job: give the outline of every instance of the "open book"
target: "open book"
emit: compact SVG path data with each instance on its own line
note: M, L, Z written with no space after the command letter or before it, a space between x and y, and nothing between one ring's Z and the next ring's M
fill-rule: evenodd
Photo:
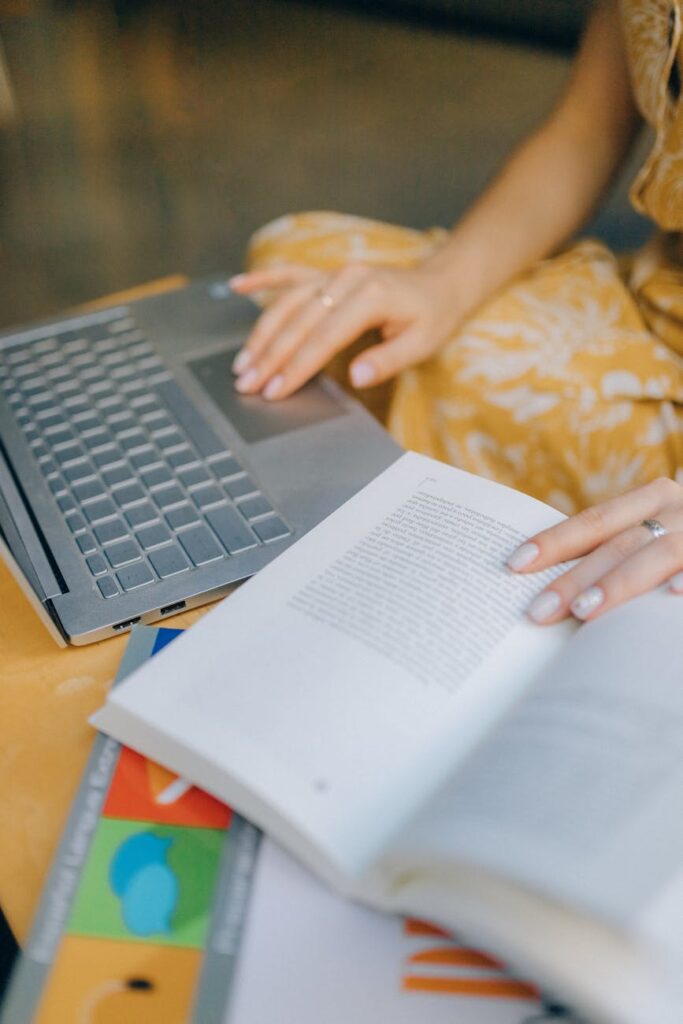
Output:
M344 893L381 907L456 926L597 1020L626 1024L682 1024L683 1006L683 600L665 592L650 594L585 626L534 627L523 614L531 599L558 570L518 577L505 568L505 559L527 536L562 519L559 513L529 497L414 454L406 455L113 692L93 724L227 801Z

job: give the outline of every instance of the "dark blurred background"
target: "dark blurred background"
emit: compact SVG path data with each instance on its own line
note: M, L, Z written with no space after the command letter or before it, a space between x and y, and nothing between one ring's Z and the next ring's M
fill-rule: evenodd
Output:
M289 210L328 208L420 226L450 224L486 181L515 141L544 115L557 93L589 3L576 0L397 0L373 3L281 0L0 0L0 325L23 321L178 270L189 274L238 269L249 234L262 223ZM593 229L621 249L642 240L644 227L626 204L624 178Z

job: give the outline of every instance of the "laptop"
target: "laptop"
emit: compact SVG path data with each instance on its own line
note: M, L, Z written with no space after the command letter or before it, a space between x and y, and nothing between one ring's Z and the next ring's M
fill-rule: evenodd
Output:
M204 281L158 296L0 334L0 552L57 643L83 645L125 632L138 622L151 623L224 596L234 582L254 574L398 458L400 449L366 410L329 379L320 377L279 404L237 394L229 367L258 314L251 302L232 293L223 278Z

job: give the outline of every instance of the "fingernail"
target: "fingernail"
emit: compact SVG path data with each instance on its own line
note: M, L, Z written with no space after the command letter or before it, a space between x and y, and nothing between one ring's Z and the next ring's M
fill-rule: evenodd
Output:
M547 621L558 611L561 604L561 597L557 592L551 591L547 591L538 595L532 602L528 610L528 614L535 622L540 624Z
M532 542L526 542L513 552L509 558L507 563L508 567L514 571L518 571L525 568L535 561L540 552L538 545Z
M669 586L671 590L677 593L683 593L683 572L678 572L670 579Z
M252 361L252 354L246 349L242 349L236 356L232 364L232 372L238 375L244 372Z
M242 393L250 391L255 384L258 378L258 372L254 369L250 369L235 381L235 387L237 391Z
M575 598L570 607L573 615L582 620L588 618L592 612L596 610L605 601L605 594L601 587L593 586Z
M275 398L280 393L285 378L282 375L278 374L270 380L264 388L262 393L264 398L268 400Z
M363 387L372 383L376 377L376 372L373 366L367 362L354 363L350 370L350 375L352 384L357 387Z
M241 273L229 278L228 283L231 287L237 286L238 287L246 281L248 274Z

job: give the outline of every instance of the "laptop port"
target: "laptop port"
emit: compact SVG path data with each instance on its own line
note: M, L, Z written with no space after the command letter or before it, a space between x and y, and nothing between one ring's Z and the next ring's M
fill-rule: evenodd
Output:
M160 609L160 615L169 615L178 612L182 610L186 607L186 601L182 600L161 608Z
M116 631L121 631L131 627L139 622L140 622L140 615L120 622L111 627Z

